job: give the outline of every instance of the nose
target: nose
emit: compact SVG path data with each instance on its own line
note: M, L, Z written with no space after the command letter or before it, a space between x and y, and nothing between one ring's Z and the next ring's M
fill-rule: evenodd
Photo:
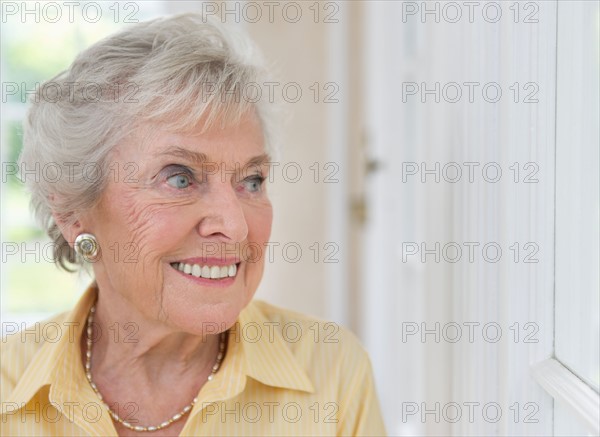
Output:
M201 204L202 217L198 224L198 232L201 237L226 243L237 243L246 240L248 233L248 227L244 211L241 203L232 186L226 183L214 184L204 195Z

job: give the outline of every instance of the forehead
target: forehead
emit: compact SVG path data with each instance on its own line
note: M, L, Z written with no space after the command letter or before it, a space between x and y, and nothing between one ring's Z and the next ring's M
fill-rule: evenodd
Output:
M135 154L142 153L145 157L159 159L165 157L182 158L188 161L217 160L230 160L241 161L265 153L263 131L257 116L252 113L246 113L236 122L226 122L216 121L206 128L204 122L200 122L193 128L185 132L173 132L149 125L140 125L136 134L136 139L128 144L131 152Z

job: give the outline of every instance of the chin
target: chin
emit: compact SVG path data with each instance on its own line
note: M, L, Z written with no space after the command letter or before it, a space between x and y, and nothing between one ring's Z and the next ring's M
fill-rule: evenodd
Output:
M204 335L217 334L225 331L235 324L241 311L246 307L253 297L256 287L251 288L243 282L241 277L236 277L229 286L207 286L199 282L197 278L184 278L180 272L174 272L177 276L173 278L167 277L163 288L162 301L161 319L176 330L198 335Z

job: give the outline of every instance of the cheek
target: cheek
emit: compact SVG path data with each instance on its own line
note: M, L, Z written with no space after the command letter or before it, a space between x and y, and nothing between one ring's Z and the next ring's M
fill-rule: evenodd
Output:
M258 278L254 280L260 280L263 270L268 251L268 242L270 238L273 216L272 208L270 202L266 204L249 208L246 212L246 218L248 229L248 234L247 241L249 250L245 251L245 256L250 260L249 265L249 273L253 276L257 275Z
M265 202L267 203L247 209L245 216L247 221L248 229L248 241L259 243L267 242L270 236L273 218L273 213L271 203Z
M118 196L114 195L109 198L116 199L105 203L102 216L98 218L103 227L103 239L108 242L109 246L118 249L123 254L128 254L130 262L127 266L130 274L134 272L144 273L149 269L154 272L158 271L154 267L169 250L171 245L175 245L186 228L184 224L185 220L180 203L168 202L160 203L149 199L137 192L129 192Z

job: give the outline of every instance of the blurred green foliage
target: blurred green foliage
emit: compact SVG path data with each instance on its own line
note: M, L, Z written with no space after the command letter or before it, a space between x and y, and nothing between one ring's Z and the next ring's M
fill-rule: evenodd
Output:
M22 124L18 121L7 121L3 123L6 134L6 143L7 147L6 156L6 161L10 163L17 163L22 147ZM21 183L17 176L12 174L7 174L6 180L8 184L14 187L21 184Z

